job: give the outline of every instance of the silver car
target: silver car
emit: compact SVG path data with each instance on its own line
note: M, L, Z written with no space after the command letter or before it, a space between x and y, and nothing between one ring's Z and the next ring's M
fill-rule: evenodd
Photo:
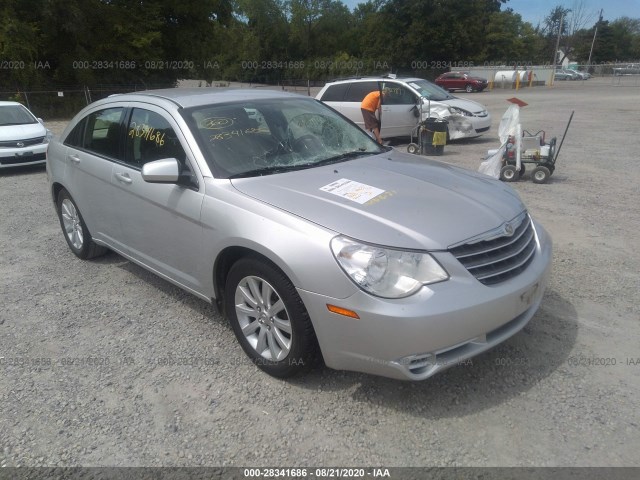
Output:
M18 102L0 101L0 169L10 168L31 165L45 165L47 145L52 135L44 126L42 120L37 118L24 106Z
M550 236L531 217L513 188L489 177L380 146L354 124L316 100L292 94L252 90L171 89L113 96L88 106L71 121L59 139L49 144L47 169L51 191L64 236L74 255L86 260L110 249L220 308L230 322L242 348L257 366L273 376L288 377L322 360L331 368L359 371L401 379L420 380L497 345L523 328L536 312L546 286L552 247Z

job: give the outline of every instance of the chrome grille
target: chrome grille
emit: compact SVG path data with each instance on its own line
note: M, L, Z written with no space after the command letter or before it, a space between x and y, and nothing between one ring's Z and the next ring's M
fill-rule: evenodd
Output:
M480 238L450 248L449 250L473 276L485 285L493 285L507 280L516 276L528 267L534 256L536 249L535 233L530 218L525 212L512 221L489 233ZM511 236L507 232L509 224L513 228Z
M43 143L45 137L34 138L21 140L0 141L0 148L4 147L5 148L19 148L26 147Z

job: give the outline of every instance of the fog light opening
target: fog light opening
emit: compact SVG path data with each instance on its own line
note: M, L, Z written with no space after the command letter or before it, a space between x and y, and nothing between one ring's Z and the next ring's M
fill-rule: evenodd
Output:
M431 353L412 355L401 359L399 363L409 370L413 375L421 375L431 370L437 366L437 360L435 355Z

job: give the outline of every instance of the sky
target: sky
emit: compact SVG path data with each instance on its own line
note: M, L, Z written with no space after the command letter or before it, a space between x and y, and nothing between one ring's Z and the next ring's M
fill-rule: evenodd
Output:
M640 18L640 0L580 0L584 3L585 8L593 17L592 24L596 22L601 8L603 11L603 19L611 21L623 16L634 18ZM510 8L522 16L523 20L532 23L534 27L539 23L542 23L544 19L554 7L560 5L566 8L571 8L575 0L510 0L500 8L503 9ZM364 0L342 0L351 10Z

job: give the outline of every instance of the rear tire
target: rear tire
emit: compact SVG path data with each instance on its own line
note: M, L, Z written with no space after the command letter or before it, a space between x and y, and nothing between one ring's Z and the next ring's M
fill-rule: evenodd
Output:
M537 166L532 172L532 179L534 183L541 184L546 183L551 174L548 168L541 166Z
M94 241L75 202L66 190L63 189L59 192L56 204L59 221L68 245L72 252L79 258L85 260L93 258L105 254L108 250L104 247L97 245Z
M237 261L231 268L227 277L225 292L225 310L238 341L247 355L255 365L270 375L280 378L287 378L307 370L319 360L319 349L314 330L305 307L294 286L281 270L269 262L253 257L246 257Z

